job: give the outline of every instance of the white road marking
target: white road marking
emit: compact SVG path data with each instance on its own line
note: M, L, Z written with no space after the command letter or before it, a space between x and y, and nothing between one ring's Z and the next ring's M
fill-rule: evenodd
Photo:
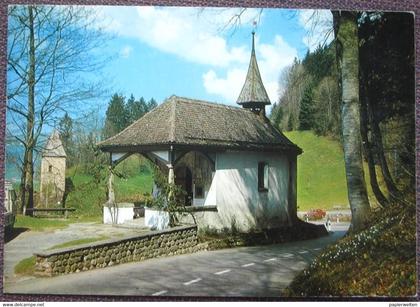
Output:
M255 265L255 263L250 263L242 265L242 267L247 267Z
M221 275L227 273L231 271L230 269L226 269L228 270L224 270L219 272L213 273L216 275Z
M320 250L322 248L315 248L312 250Z
M277 258L272 258L268 259L262 261L264 262L268 262L277 260Z
M304 250L298 252L301 254L304 254L309 252L305 250Z
M167 293L167 291L165 290L163 290L152 294L152 296L157 296Z
M199 278L186 282L183 283L184 285L188 285L198 282L202 280L201 278Z
M287 254L283 254L280 256L288 258L295 256L294 255L290 253L285 253Z

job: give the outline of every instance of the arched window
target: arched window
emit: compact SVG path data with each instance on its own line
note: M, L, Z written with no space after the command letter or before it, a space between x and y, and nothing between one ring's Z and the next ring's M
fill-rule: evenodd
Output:
M50 164L48 167L48 172L50 172L51 173L53 168L52 164L51 166Z

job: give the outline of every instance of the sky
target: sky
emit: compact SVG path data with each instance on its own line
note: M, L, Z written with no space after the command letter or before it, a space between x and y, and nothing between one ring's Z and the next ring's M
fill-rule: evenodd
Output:
M96 11L100 18L98 25L114 37L104 52L115 56L106 66L103 73L110 81L109 85L112 90L127 97L133 94L136 98L143 97L147 100L153 98L160 103L166 98L175 95L234 105L244 82L249 62L251 50L251 31L256 30L256 55L262 79L272 103L278 101L279 94L283 90L279 82L282 71L293 63L294 58L302 59L308 50L314 50L318 44L324 42L324 34L331 26L332 17L330 11L318 11L315 19L313 10L257 9L246 9L241 15L240 22L235 25L228 22L242 10L238 8L206 8L154 7L97 7Z

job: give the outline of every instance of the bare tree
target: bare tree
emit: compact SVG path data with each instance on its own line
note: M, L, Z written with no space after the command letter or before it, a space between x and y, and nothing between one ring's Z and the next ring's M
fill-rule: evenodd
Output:
M310 82L310 77L306 72L301 62L295 59L294 63L289 67L283 70L282 74L279 79L279 87L284 89L279 99L279 104L285 111L284 116L279 124L279 128L282 130L294 130L298 128L299 124L298 119L298 115L300 111L300 102L303 96L305 88Z
M83 79L81 74L94 72L101 68L105 59L99 54L99 48L104 44L106 37L100 28L94 27L95 15L92 10L79 6L10 6L9 11L7 95L8 125L8 134L13 136L24 148L21 177L20 196L21 205L24 214L27 208L32 208L34 200L33 178L34 172L34 153L39 147L40 136L44 127L53 123L76 102L80 107L84 101L98 96L99 86Z

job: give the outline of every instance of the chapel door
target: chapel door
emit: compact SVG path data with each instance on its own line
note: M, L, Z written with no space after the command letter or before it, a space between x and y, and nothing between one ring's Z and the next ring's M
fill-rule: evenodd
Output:
M183 198L184 204L185 206L189 206L192 204L193 196L192 182L193 178L191 170L188 167L184 166L180 166L176 168L175 173L175 184L181 187L186 194Z

